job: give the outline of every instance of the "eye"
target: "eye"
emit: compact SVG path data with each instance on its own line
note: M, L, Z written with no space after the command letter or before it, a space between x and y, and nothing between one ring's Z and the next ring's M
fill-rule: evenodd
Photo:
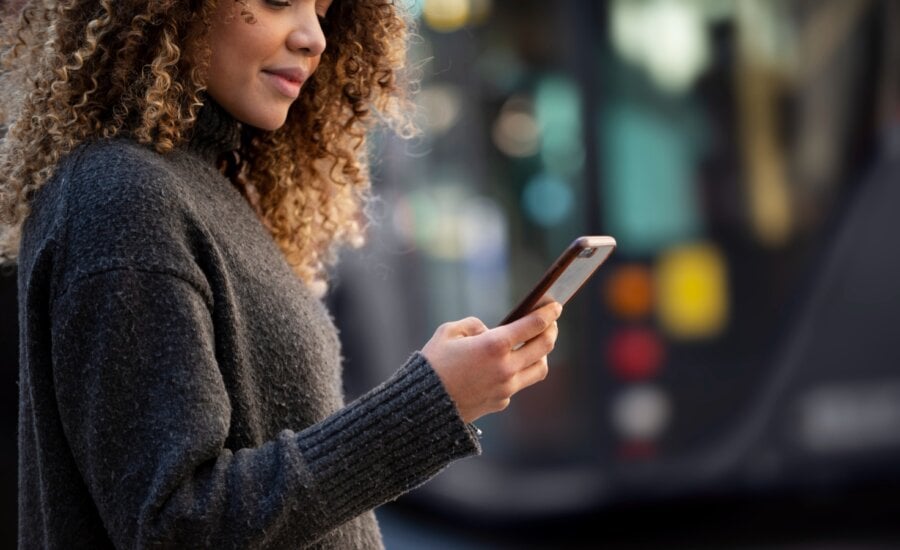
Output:
M265 0L266 4L273 7L278 8L290 7L292 3L288 0Z

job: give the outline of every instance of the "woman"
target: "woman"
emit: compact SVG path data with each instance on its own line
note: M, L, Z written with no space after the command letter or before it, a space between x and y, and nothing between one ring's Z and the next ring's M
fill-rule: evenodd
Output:
M452 460L480 452L471 421L506 407L512 394L544 378L561 307L553 303L511 325L490 330L474 317L445 325L387 381L350 405L342 401L337 333L319 298L336 245L360 241L369 182L365 159L366 133L374 112L404 132L402 71L406 23L391 0L73 0L28 0L7 32L4 112L9 130L0 150L0 209L6 232L2 252L10 261L18 256L21 333L20 396L20 547L266 547L372 548L382 546L372 509L428 479Z

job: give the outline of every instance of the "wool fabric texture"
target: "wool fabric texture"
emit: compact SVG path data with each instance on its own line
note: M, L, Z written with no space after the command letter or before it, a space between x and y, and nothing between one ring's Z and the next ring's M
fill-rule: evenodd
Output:
M348 405L343 401L338 333L324 305L301 283L245 198L216 168L216 160L239 144L241 125L211 101L202 109L190 143L164 156L123 137L83 144L61 162L53 178L34 196L32 211L25 224L19 258L20 370L19 435L19 548L382 548L373 508L425 482L453 460L480 452L480 446L426 359L417 352L389 380Z

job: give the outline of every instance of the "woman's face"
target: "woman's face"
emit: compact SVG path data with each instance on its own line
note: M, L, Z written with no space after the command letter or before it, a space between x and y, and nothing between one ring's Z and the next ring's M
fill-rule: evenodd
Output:
M332 0L249 0L245 3L251 10L256 22L247 23L241 13L242 5L234 0L219 0L212 22L209 35L211 55L208 79L208 94L240 122L266 130L275 130L284 124L290 106L298 97L301 87L317 68L326 43L319 19L324 16Z

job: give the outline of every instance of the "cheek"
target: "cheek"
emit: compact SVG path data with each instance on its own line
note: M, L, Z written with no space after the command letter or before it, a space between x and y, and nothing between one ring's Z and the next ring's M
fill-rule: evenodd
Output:
M218 91L226 89L229 82L232 82L236 75L231 74L231 67L240 66L228 61L229 57L229 53L226 48L213 48L211 53L207 85L211 91Z
M211 64L218 70L235 74L257 69L277 46L273 32L268 32L260 22L249 24L244 21L239 14L233 14L227 23L223 23L210 30L210 46L212 51Z
M213 85L224 85L240 86L248 83L259 70L266 56L265 45L258 36L245 32L230 32L225 34L225 39L210 43L212 47L210 62L209 83ZM250 26L243 23L234 23L231 27L235 27L239 24L243 26Z

